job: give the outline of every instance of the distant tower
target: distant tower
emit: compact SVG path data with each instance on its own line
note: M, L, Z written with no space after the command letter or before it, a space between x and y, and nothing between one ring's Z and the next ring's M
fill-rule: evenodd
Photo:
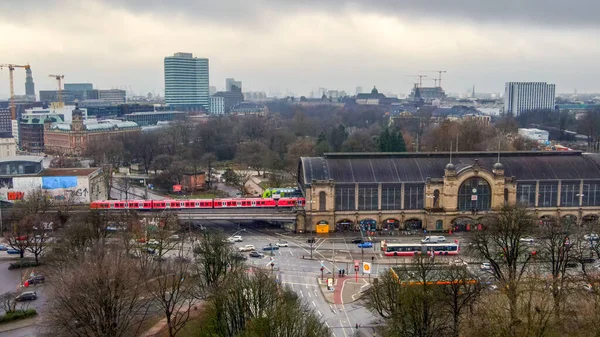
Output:
M472 92L472 93L471 97L474 98L475 98L475 85L473 85Z
M26 68L26 75L25 88L26 96L35 100L35 89L32 74L31 68Z

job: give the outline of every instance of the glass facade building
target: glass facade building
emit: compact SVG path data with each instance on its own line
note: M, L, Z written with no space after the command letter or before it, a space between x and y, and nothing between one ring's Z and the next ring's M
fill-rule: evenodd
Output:
M173 106L187 108L200 108L206 111L210 111L209 82L209 62L207 58L196 58L190 53L175 53L173 56L165 57L164 62L165 88L165 103Z

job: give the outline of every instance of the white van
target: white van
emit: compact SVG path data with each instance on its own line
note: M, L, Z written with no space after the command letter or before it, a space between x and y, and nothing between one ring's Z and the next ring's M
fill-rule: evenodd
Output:
M447 239L443 236L426 236L425 238L421 240L421 243L432 243L445 242L446 240Z

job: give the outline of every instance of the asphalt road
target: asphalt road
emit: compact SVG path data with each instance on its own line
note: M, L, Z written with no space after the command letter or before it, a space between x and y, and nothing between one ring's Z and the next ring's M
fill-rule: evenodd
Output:
M3 259L0 263L0 293L11 292L17 291L17 287L21 276L21 271L17 269L15 270L8 270L9 263L16 260L10 260ZM33 285L25 289L27 291L36 291L39 299L32 301L19 303L17 307L30 308L35 308L38 312L40 317L42 317L47 309L46 304L45 285ZM25 337L36 336L38 328L34 326L27 327L1 333L2 337ZM23 277L26 278L32 270L30 269L23 269ZM5 252L0 252L0 254L5 254Z
M273 251L273 258L275 265L273 272L279 282L290 287L320 316L323 321L331 330L334 337L347 336L354 336L356 324L369 325L376 319L373 315L357 302L349 304L331 304L325 300L316 280L321 276L320 268L322 263L318 260L309 260L310 252L310 246L299 237L299 240L282 239L288 242L291 247L282 247L278 250ZM243 242L235 243L236 248L251 243L265 254L265 258L248 258L248 264L259 267L267 268L271 260L271 252L262 250L263 247L270 243L274 244L281 240L278 236L265 234L253 230L239 233L243 238ZM333 268L332 263L324 262L326 277L330 274ZM237 228L233 224L227 232L232 235Z

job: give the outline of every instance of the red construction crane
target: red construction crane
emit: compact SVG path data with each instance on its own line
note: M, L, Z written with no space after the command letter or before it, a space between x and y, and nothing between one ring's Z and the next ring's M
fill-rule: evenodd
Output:
M5 64L0 64L0 69L4 68L5 67L9 69L10 92L10 104L11 116L11 120L16 120L16 109L14 91L14 77L13 73L16 67L17 68L22 68L29 69L31 65L25 65Z

